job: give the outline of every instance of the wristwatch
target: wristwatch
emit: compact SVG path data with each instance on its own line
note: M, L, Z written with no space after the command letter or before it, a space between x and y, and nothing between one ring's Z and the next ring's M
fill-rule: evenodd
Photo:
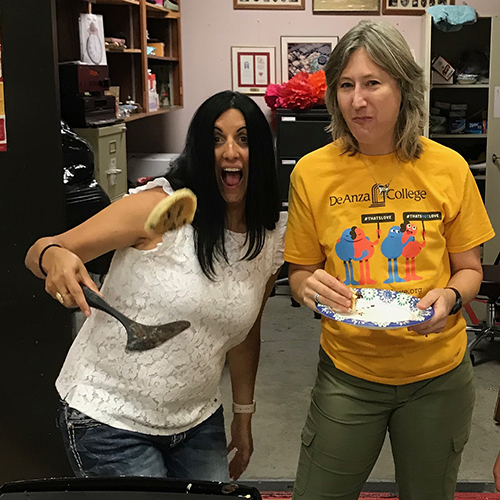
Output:
M450 287L444 287L445 289L449 289L453 290L456 296L456 300L452 308L449 313L449 315L453 315L457 313L462 307L462 298L460 293L456 288Z

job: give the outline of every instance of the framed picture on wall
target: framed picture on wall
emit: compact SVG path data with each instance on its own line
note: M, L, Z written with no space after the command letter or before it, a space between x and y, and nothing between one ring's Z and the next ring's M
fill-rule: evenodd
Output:
M258 95L264 94L268 85L276 82L275 57L275 47L267 47L232 47L232 89L241 93Z
M286 9L293 10L291 9L301 10L305 10L305 0L233 0L233 5L234 9Z
M424 14L426 8L436 5L454 5L456 0L382 0L382 13L388 15L420 15Z
M380 12L380 0L313 0L313 13L316 14L328 13L337 14L373 14L378 15Z
M324 68L330 53L338 42L338 36L328 37L297 37L281 36L281 72L282 82L286 82L301 71L309 73L313 73Z

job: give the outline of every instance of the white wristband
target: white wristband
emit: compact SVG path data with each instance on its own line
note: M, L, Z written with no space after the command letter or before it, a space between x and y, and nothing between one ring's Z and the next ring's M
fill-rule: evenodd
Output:
M251 404L246 405L240 404L238 404L233 402L232 407L233 405L233 413L243 413L250 414L255 413L256 409L256 405L255 401Z

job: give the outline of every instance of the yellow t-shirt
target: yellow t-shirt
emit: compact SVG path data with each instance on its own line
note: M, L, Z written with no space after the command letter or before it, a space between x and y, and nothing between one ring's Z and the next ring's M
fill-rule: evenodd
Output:
M446 286L450 277L449 254L467 251L492 238L494 233L475 181L466 162L458 153L422 136L423 152L420 159L406 163L398 163L393 154L378 156L342 155L337 141L303 157L292 171L289 198L289 212L285 249L285 261L302 265L310 265L325 261L325 270L348 285L389 289L407 293L421 298L432 289ZM371 330L356 327L322 317L321 345L338 369L357 377L384 384L401 385L441 375L459 365L466 350L465 320L461 313L449 317L445 330L441 333L422 336L405 328L390 330ZM376 183L391 184L387 195L379 193Z

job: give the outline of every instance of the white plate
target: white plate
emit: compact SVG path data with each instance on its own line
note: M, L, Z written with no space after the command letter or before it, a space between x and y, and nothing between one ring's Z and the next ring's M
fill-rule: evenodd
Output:
M341 313L332 311L329 307L322 304L318 304L317 308L320 313L331 319L362 328L373 329L393 329L402 328L418 324L428 320L434 315L434 309L431 307L425 310L419 310L416 306L420 299L411 295L391 290L378 289L374 288L353 288L354 292L359 292L363 296L357 299L356 311L351 313Z

